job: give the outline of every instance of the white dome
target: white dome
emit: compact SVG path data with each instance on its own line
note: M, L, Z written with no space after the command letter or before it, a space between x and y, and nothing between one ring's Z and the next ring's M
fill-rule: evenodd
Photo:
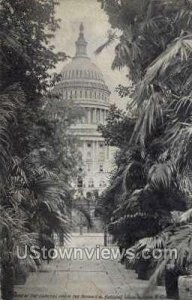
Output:
M87 54L87 43L84 37L84 28L82 24L80 26L80 31L79 36L76 42L76 54L68 64L66 64L61 72L61 82L63 87L70 87L77 88L80 84L84 87L89 89L91 88L95 89L99 89L109 94L110 94L109 90L104 81L103 75L97 66L93 63L91 61Z
M61 73L63 79L69 80L72 79L73 81L76 80L83 79L88 80L86 79L92 80L96 80L101 82L104 83L103 75L102 74L98 67L93 63L91 61L89 57L81 57L75 56L72 60L71 62L64 66L64 67Z

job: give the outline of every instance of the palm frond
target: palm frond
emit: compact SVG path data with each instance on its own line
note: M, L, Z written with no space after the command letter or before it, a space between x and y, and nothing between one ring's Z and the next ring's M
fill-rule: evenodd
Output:
M152 134L155 129L156 129L157 125L160 126L163 124L163 104L164 100L161 94L154 91L154 89L152 85L151 84L149 95L150 93L149 99L144 101L140 107L139 112L139 117L136 123L132 136L131 141L135 140L136 142L139 141L143 144L145 143L145 140L147 136ZM144 95L143 94L142 98L146 96Z
M141 55L140 50L136 43L132 42L133 43L130 43L126 40L123 37L119 44L115 47L115 56L114 60L112 64L112 70L116 69L120 69L127 65L131 67L133 65L132 60L136 59ZM137 70L134 71L137 73ZM136 75L135 76L136 78Z
M112 44L118 37L116 33L114 32L109 31L108 33L108 37L106 42L100 46L95 50L95 55L97 55L101 53L104 49Z
M25 98L24 95L23 91L20 89L19 85L15 84L15 85L9 87L2 91L1 90L0 97L1 104L0 113L0 162L1 176L2 176L9 164L10 157L9 152L11 146L9 130L10 121L11 122L16 120L16 115L18 107L22 105Z
M166 266L167 264L166 260L160 260L158 263L157 267L156 267L155 271L151 277L148 283L147 287L144 291L143 296L144 298L148 296L153 291L154 291L157 285L158 279L161 278L161 277L165 271Z
M142 185L144 181L145 172L144 171L144 165L142 160L140 161L132 160L126 167L123 174L122 191L127 194L133 184L137 184L137 186Z
M176 179L176 174L177 174L175 166L170 162L170 163L159 164L153 165L149 171L148 176L148 182L151 188L152 188L155 190L164 190L164 189L168 190L170 189L172 184Z
M192 51L192 36L190 35L186 35L188 36L180 37L174 40L160 56L151 64L147 70L145 75L144 78L145 85L150 83L155 79L157 75L163 75L170 64L176 57L178 55L179 55L182 61L188 59Z
M180 222L185 223L192 222L192 209L190 209L188 210L181 215L180 218Z
M158 264L155 271L151 277L148 285L146 291L145 289L144 295L147 295L150 291L154 289L158 279L164 272L168 264L174 265L177 269L183 270L188 268L192 262L192 240L191 236L192 230L192 224L190 223L186 225L182 225L172 226L166 229L167 238L166 241L165 245L165 249L174 250L175 253L175 249L176 251L176 256L175 255L169 255L171 253L170 251L168 255L163 255L162 256L160 260L158 260Z
M186 266L191 264L192 262L192 240L191 236L192 230L192 223L187 223L189 224L179 226L177 227L176 228L174 232L170 238L167 244L168 248L174 249L178 250L177 251L176 265L180 267L180 268L184 268Z
M181 172L186 170L190 171L192 164L191 154L192 136L192 128L190 123L176 123L176 124L168 129L167 132L165 139L166 139L166 143L170 145L170 148L172 156L175 160L177 166L179 171Z
M175 114L175 118L177 118L177 120L182 122L187 120L187 117L190 117L192 113L192 93L189 94L189 95L182 97L177 101L175 101L175 105L174 110Z

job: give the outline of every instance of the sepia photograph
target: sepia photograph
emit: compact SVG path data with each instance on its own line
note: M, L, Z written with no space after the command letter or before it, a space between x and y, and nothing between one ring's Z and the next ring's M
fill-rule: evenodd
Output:
M46 300L50 299L115 300L163 299L192 300L192 0L0 0L0 300Z

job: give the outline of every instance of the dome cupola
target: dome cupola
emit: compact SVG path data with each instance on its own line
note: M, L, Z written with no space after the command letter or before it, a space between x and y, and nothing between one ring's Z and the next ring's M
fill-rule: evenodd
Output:
M88 44L85 38L84 33L84 26L81 22L79 29L79 35L76 42L75 41L76 49L75 55L72 59L71 62L67 63L64 67L61 73L61 83L62 87L71 88L75 89L75 88L79 89L79 86L84 87L89 90L91 89L97 93L102 93L105 99L109 98L110 93L104 81L102 73L96 65L92 62L87 53L87 46Z
M76 53L75 57L87 57L87 43L84 37L84 27L82 22L80 25L79 31L80 30L78 39L75 44L76 44Z

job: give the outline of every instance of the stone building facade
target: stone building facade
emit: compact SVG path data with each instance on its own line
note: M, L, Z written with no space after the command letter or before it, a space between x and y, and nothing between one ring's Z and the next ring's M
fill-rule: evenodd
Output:
M105 83L102 73L94 63L92 63L87 53L87 42L84 36L84 28L82 23L79 29L79 36L75 44L76 46L76 51L75 55L69 63L65 65L61 73L61 80L60 85L62 86L63 96L65 99L72 100L77 105L84 109L84 116L74 125L70 129L74 135L78 137L79 141L79 150L81 151L83 163L80 173L74 185L75 190L81 192L85 196L96 191L100 194L107 186L112 165L113 156L110 147L106 146L104 140L101 135L97 130L99 124L105 124L105 122L109 108L110 91Z

